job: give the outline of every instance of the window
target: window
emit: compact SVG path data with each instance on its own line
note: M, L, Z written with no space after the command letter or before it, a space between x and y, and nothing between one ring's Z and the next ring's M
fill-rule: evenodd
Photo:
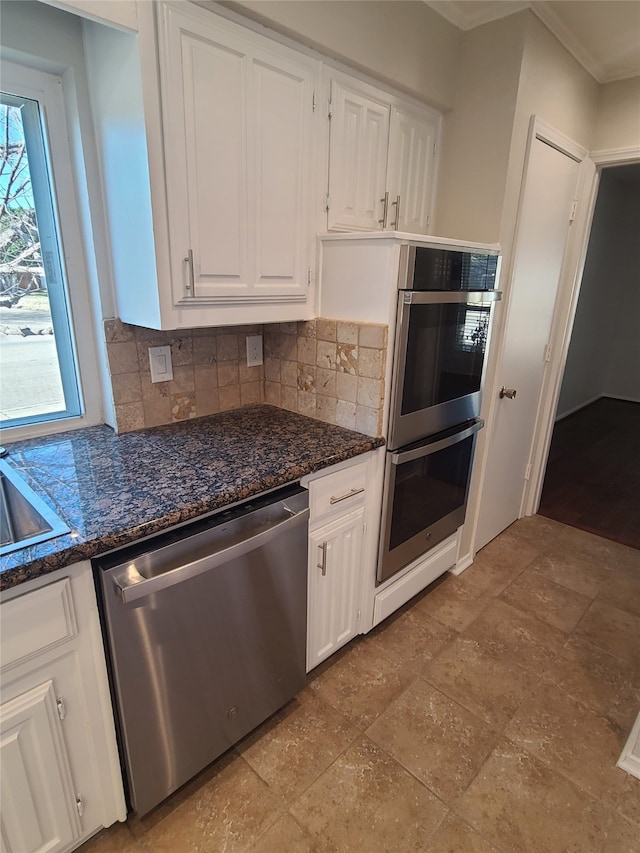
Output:
M81 352L74 334L73 309L89 327L88 299L79 226L73 189L74 185L66 128L61 78L3 62L0 99L0 427L26 427L49 423L48 431L84 423L86 407L81 382L81 359L86 373L95 368L95 355ZM70 267L74 270L77 298L72 302ZM86 331L81 342L86 350Z

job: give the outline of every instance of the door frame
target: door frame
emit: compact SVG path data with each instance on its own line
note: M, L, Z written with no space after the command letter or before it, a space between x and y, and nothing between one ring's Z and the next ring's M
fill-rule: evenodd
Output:
M588 203L579 205L575 223L577 227L570 237L563 261L550 337L551 357L544 379L534 433L530 461L530 477L525 486L519 517L534 515L539 508L555 419L583 277L602 169L608 166L640 163L640 147L593 150L583 162L584 172L580 177L578 192Z

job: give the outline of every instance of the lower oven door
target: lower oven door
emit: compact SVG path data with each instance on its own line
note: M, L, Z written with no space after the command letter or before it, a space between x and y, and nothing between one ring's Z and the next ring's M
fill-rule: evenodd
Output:
M477 431L484 427L484 421L478 419L394 452L387 452L386 460L383 514L377 576L378 584L383 582L456 531L464 521Z

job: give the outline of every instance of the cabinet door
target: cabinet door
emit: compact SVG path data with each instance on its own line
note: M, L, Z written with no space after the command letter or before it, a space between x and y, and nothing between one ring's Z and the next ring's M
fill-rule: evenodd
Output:
M42 850L50 853L67 848L81 833L75 802L74 790L57 708L53 681L49 680L4 703L0 708L0 737L2 816L1 822L2 850L8 853L34 853Z
M311 533L309 549L308 617L307 671L314 667L359 633L361 573L363 538L364 506Z
M283 47L265 48L265 40L206 11L165 5L160 6L161 73L172 276L175 303L184 304L215 299L225 302L306 297L310 218L309 185L311 164L314 62Z
M439 120L437 116L394 106L392 110L390 134L388 177L389 205L388 227L392 230L414 233L429 233L434 193L437 137L439 128Z
M389 135L390 110L388 104L334 79L331 83L331 120L329 150L329 196L328 229L356 231L378 230L382 227Z

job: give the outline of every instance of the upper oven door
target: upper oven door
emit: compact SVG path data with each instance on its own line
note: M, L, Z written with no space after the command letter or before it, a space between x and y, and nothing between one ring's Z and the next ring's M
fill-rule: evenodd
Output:
M388 443L391 449L396 449L419 439L477 417L480 410L480 398L491 306L500 296L500 292L429 292L399 291L397 317L389 433Z

